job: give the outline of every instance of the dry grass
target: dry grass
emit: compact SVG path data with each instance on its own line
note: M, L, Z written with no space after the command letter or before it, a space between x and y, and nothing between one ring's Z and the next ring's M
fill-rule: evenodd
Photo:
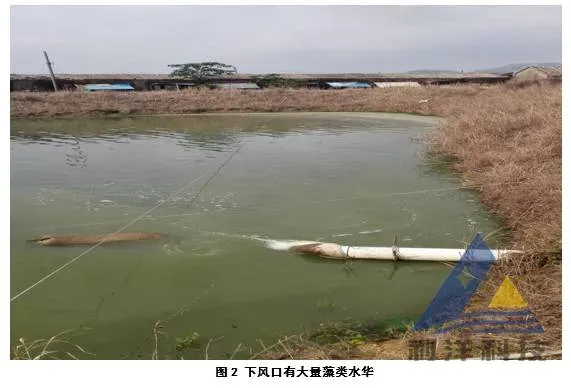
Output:
M72 330L67 330L56 335L48 339L40 339L27 341L23 338L19 338L19 344L14 347L11 352L11 359L16 360L32 360L55 359L78 359L77 354L85 354L94 355L71 341L68 335Z
M345 112L378 111L446 115L452 114L455 108L487 88L482 86L452 86L446 87L406 88L357 90L266 89L259 91L218 90L194 89L179 91L166 91L123 93L118 92L88 93L73 92L39 93L16 92L11 94L11 117L42 117L104 115L115 114L126 115L149 114L181 114L211 112L269 112L300 111Z
M479 291L485 295L497 288L506 274L512 278L547 331L542 338L555 347L561 346L562 282L561 261L562 247L562 85L546 83L531 83L523 85L507 85L495 91L491 89L476 98L456 116L448 117L445 123L431 135L430 143L434 151L455 157L454 168L462 173L469 184L479 187L479 199L493 212L503 219L504 227L510 233L513 246L526 251L526 255L495 266ZM476 294L475 303L479 300Z
M487 90L463 105L458 113L448 118L438 131L433 131L430 141L433 151L454 157L456 162L454 168L462 173L470 186L481 187L480 198L491 211L502 217L506 229L512 232L513 242L517 246L536 253L561 251L562 218L562 103L560 86L546 84L517 88L506 87Z
M562 98L560 85L530 83L525 85L507 85L496 90L490 89L474 99L456 115L447 118L437 131L432 132L429 140L432 151L454 157L454 169L463 174L468 184L479 188L479 197L489 210L502 218L505 231L510 234L512 246L525 250L525 255L494 266L474 297L473 305L483 307L507 274L512 279L546 330L541 339L552 349L561 349L562 289L561 257L562 253Z
M510 233L512 246L526 251L525 256L494 267L473 302L481 307L489 297L489 291L496 289L506 275L510 275L547 331L542 337L551 349L561 349L562 278L560 261L562 238L562 90L560 84L532 83L522 85L460 86L333 91L270 89L259 91L229 91L191 90L178 92L106 93L87 94L71 93L11 93L11 116L16 117L76 116L111 114L173 114L213 112L347 111L352 112L398 112L443 116L446 120L428 139L429 149L436 153L453 157L453 168L462 173L468 185L477 189L480 200L495 214L504 220L504 233ZM407 350L403 339L413 338L420 333L408 333L404 338L391 341L370 341L364 345L347 347L346 341L338 344L317 347L300 336L284 345L287 350L280 357L310 358L335 358L342 349L346 358L405 358Z

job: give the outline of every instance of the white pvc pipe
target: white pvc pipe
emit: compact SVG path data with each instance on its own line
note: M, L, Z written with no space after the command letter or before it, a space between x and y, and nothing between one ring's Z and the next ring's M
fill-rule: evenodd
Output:
M404 248L398 248L398 259L408 261L460 261L464 253L464 249L423 248ZM346 255L350 258L361 259L394 260L392 248L388 247L360 247L340 246L341 251L349 253ZM509 253L517 253L517 251L497 250L498 251L491 250L496 259ZM476 251L474 256L479 257Z
M327 258L350 259L395 260L392 247L369 247L349 246L332 243L315 242L307 241L292 241L266 240L266 246L271 249L286 251L303 254L311 254ZM397 251L398 260L409 261L444 261L455 262L460 261L465 250L463 249L429 248L401 248L399 247ZM512 250L492 250L494 257L499 259L508 254L522 253L522 251ZM480 256L476 253L476 257Z

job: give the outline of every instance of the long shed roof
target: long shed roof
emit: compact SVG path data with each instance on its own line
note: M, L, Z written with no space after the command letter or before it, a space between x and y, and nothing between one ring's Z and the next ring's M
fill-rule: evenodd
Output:
M135 88L129 84L88 84L83 87L87 91L130 91L135 90Z

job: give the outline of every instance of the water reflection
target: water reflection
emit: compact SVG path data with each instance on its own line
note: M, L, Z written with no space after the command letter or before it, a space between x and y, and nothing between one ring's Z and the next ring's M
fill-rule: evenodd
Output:
M101 133L71 135L63 133L29 133L21 131L16 131L11 134L11 140L24 145L29 144L38 144L58 146L65 145L71 145L71 152L65 155L72 166L85 165L87 159L85 152L81 147L82 143L89 144L102 143L123 144L127 144L137 140L161 139L173 139L177 145L188 151L199 149L210 151L220 151L224 152L234 148L238 144L240 137L238 133L221 132L199 133L194 132L184 133L160 132L154 129L150 130L141 129L139 132L120 132L116 131Z
M197 148L205 150L218 151L227 151L239 143L239 137L233 133L217 132L215 133L200 133L184 134L180 135L177 144L187 151L193 151Z
M71 152L65 154L66 162L67 165L73 167L87 167L87 155L83 151L81 147L81 143L79 139L75 137L75 143L71 147Z
M212 114L181 116L160 116L129 118L101 118L59 119L43 120L15 119L11 121L11 139L23 142L39 142L44 144L62 141L79 139L84 142L96 142L102 140L114 142L121 142L156 136L168 136L181 138L181 146L194 145L210 149L226 148L235 144L238 136L255 132L259 135L277 138L306 132L310 130L335 135L353 131L366 122L368 129L378 129L389 130L400 127L399 120L389 118L380 123L378 117L359 114L281 114Z

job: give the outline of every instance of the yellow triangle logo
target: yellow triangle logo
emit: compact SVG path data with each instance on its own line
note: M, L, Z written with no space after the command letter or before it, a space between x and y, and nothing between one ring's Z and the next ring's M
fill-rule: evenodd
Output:
M511 280L506 276L504 280L501 285L496 292L487 308L494 309L519 309L526 308L528 305L515 286Z

